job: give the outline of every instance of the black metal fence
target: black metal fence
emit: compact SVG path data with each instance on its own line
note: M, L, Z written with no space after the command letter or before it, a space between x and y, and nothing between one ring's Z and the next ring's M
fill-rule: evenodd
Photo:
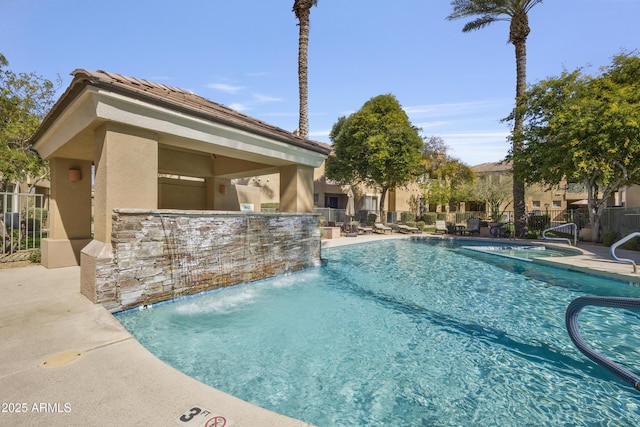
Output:
M581 207L580 209L564 210L559 209L530 212L526 214L526 222L527 230L539 233L546 229L567 223L573 223L577 225L578 229L590 227L589 217L587 209ZM488 221L492 220L485 211L447 212L428 213L419 219L413 212L389 211L386 215L386 223L397 223L409 221L424 220L428 226L438 220L444 220L450 224L466 224L470 218L478 218ZM614 231L624 235L640 230L640 208L611 207L605 209L601 221L602 231ZM339 223L345 222L345 209L321 208L315 208L315 212L323 216L328 221ZM368 215L374 215L378 212L360 210L353 215L353 220L367 222ZM514 211L505 211L501 216L498 222L509 223L514 223Z

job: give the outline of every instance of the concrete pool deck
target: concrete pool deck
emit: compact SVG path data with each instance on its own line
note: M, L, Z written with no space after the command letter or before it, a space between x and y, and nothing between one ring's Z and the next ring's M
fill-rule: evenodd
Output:
M92 303L79 293L80 267L71 267L48 270L40 265L16 268L0 269L0 398L0 425L86 426L97 425L169 425L202 426L212 419L210 425L225 426L274 426L290 427L310 425L255 406L203 384L177 371L155 357L137 342L106 309ZM548 261L568 269L589 270L594 274L612 275L621 280L640 281L640 274L631 274L631 265L608 260L608 248L579 244L584 254L562 261L558 258ZM323 240L323 248L372 241L412 237L394 234L390 236L377 235ZM640 253L618 250L618 257L631 258L640 264Z

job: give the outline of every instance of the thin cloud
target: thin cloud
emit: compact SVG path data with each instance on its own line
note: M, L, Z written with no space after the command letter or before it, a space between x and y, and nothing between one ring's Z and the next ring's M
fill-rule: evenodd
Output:
M254 92L253 97L256 101L261 103L274 102L280 102L284 100L282 98L265 95L255 93Z
M480 147L485 147L500 148L504 147L509 148L510 144L508 140L510 133L506 131L469 131L471 132L448 133L438 134L445 142L445 143L453 148L460 149L460 148L477 149Z
M448 103L436 104L420 105L404 107L405 112L410 116L417 118L443 117L465 115L475 113L486 113L487 110L499 109L504 110L511 108L512 101L498 100L486 100L484 101L475 101L456 103Z
M236 111L241 112L247 111L250 109L247 105L239 103L233 103L228 106L228 107Z
M490 162L498 162L505 158L509 151L510 147L510 143L507 138L511 133L507 131L495 130L479 131L451 132L438 134L444 141L450 150L449 154L454 157L458 158L469 165L473 165Z
M432 129L445 126L450 126L455 122L449 121L444 121L440 120L442 121L436 121L419 123L413 124L417 127L423 130Z
M330 133L330 130L322 130L318 131L313 131L309 132L309 136L312 137L328 137Z
M206 85L208 88L228 93L234 94L246 88L242 86L235 86L223 83L211 83Z

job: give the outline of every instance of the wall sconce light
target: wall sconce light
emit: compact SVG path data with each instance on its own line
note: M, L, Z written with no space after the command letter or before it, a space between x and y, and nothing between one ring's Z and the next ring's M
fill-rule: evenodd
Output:
M222 184L220 185L219 186L219 193L221 194L225 194L226 192L226 186Z
M82 170L73 168L68 170L68 180L71 182L77 182L81 180L81 171Z

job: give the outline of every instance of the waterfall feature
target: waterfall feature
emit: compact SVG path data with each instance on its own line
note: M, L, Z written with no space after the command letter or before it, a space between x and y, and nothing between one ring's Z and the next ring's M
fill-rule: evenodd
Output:
M100 268L98 273L103 293L110 297L100 301L112 312L209 290L257 280L321 265L319 219L316 214L271 214L228 212L118 209L114 211L112 240L114 249L113 262Z

